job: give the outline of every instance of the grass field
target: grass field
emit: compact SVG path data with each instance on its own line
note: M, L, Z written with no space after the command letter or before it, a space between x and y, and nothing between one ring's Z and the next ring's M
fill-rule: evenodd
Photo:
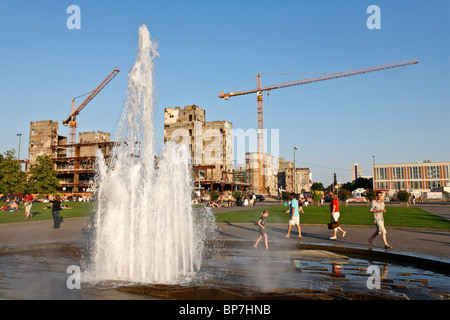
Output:
M51 207L51 203L46 203L34 202L31 211L33 215L33 218L25 219L25 211L22 204L19 205L19 211L13 212L5 211L0 213L0 223L9 223L30 221L43 220L49 220L53 219ZM85 217L90 215L95 205L94 203L90 202L83 203L83 202L65 202L61 205L68 205L73 209L64 209L60 211L60 216L66 218L81 217ZM43 209L48 206L50 206L50 209ZM0 205L2 206L5 204L1 203Z
M403 208L399 207L387 207L387 211L384 215L386 226L397 227L423 228L442 229L450 229L450 221L435 215L416 207ZM49 203L37 203L33 203L32 212L34 216L32 219L25 219L25 213L22 205L19 206L20 210L17 212L0 212L0 223L10 223L52 219L51 209L44 209ZM370 213L368 207L360 206L350 206L348 207L340 207L340 215L339 222L343 225L364 225L373 226L373 214ZM245 223L256 223L263 209L263 207L257 207L254 209L250 209L239 211L220 213L215 214L216 222ZM304 212L301 216L300 220L302 224L327 224L330 220L329 206L312 207L303 207ZM65 218L82 217L86 217L90 215L95 207L95 203L89 202L85 203L73 202L65 202L73 209L67 209L61 210L60 215ZM268 223L288 223L287 207L281 206L273 206L271 207L265 207L269 212Z
M418 208L387 207L387 211L384 215L385 225L389 226L419 228L450 229L450 221L438 216ZM233 222L237 223L252 222L257 222L262 211L266 208L269 212L269 216L266 223L288 223L289 215L286 213L287 207L281 206L271 206L273 207L258 208L242 211L229 212L216 214L216 222ZM340 207L340 215L339 222L343 225L366 225L373 226L373 214L370 213L368 207L360 206L350 206L348 207ZM304 211L301 215L300 220L300 224L326 224L330 222L330 212L328 206L312 206L308 207L303 207Z

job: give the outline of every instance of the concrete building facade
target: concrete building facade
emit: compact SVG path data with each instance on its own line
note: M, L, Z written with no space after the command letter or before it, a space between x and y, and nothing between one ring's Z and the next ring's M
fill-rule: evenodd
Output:
M351 167L351 181L354 181L360 177L364 176L363 175L363 173L362 166L358 164L353 164Z
M260 193L277 196L278 194L278 170L275 164L273 156L267 153L263 153L263 158L261 164L261 171L259 169L258 152L246 152L246 170L248 174L248 180L251 185L250 193L260 194ZM259 176L261 172L261 178L260 180Z
M301 193L309 193L311 190L312 176L311 172L309 168L294 168L294 162L286 162L284 158L278 158L278 186L279 190L288 192ZM295 179L294 176L294 171L295 173Z
M189 105L184 107L165 108L164 117L164 142L173 141L179 144L184 144L190 152L194 175L195 183L208 190L231 191L238 187L240 190L249 186L246 182L236 181L233 170L232 149L233 138L232 123L225 121L214 121L206 122L206 111L195 105Z
M79 132L79 143L70 146L66 136L59 135L59 126L58 122L50 120L39 121L30 122L29 149L26 171L29 172L29 168L35 165L38 156L43 155L50 156L54 164L54 168L58 172L57 176L60 182L61 188L60 193L87 193L92 192L93 181L95 174L95 155L97 150L100 149L106 159L110 156L113 144L110 140L110 134L105 132ZM74 157L68 157L68 148L74 148Z

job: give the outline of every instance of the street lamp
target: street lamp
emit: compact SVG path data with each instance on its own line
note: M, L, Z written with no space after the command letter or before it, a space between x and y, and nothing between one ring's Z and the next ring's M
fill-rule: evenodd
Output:
M294 169L293 173L294 181L294 193L296 193L296 169L295 154L295 150L299 149L295 146L293 147L295 149L293 150L294 156Z
M376 193L376 185L375 178L376 174L375 163L375 155L373 155L373 189Z
M20 133L15 135L19 136L19 141L18 156L18 160L20 163L20 150L21 140L21 136L22 134Z

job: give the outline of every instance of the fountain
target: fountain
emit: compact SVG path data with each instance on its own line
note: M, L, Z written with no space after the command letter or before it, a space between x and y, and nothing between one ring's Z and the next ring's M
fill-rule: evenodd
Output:
M219 238L220 232L215 226L214 217L209 209L191 208L192 180L187 149L172 142L166 143L160 158L156 159L154 143L153 108L153 84L154 58L158 56L156 43L152 41L147 27L143 24L139 29L139 48L135 63L129 73L127 96L111 160L104 159L98 152L97 206L90 225L79 243L55 243L22 248L13 247L0 250L0 299L188 299L192 300L221 299L237 300L268 299L450 299L448 262L436 269L436 261L392 253L386 254L357 249L280 241L273 241L269 252L254 250L252 246L258 232L244 227L253 240L239 240L230 234L229 239ZM83 266L82 284L80 290L68 289L68 266ZM380 271L380 289L368 288L369 271L374 267Z
M191 196L193 191L190 164L190 156L185 146L179 146L172 142L167 142L158 161L155 152L153 113L153 84L154 58L158 56L157 45L151 38L147 26L141 25L139 29L139 43L136 61L129 73L129 81L126 100L117 135L111 162L108 166L100 151L97 156L98 174L96 182L98 204L93 227L95 231L91 276L98 280L117 280L150 283L173 283L188 279L200 269L204 237L208 219L195 218L191 205Z

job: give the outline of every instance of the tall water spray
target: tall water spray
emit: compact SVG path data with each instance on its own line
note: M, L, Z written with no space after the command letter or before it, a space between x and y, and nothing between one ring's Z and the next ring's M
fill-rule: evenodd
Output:
M189 154L185 146L178 146L172 142L167 142L157 162L155 151L153 115L153 84L154 58L159 55L157 51L157 44L153 42L146 26L142 24L139 29L139 42L137 59L129 74L129 81L126 100L109 166L99 151L97 155L97 168L96 191L98 206L94 220L94 244L92 258L94 276L98 280L119 280L152 283L173 283L190 277L200 268L202 252L206 226L204 218L195 217L191 205L191 197L193 190Z

